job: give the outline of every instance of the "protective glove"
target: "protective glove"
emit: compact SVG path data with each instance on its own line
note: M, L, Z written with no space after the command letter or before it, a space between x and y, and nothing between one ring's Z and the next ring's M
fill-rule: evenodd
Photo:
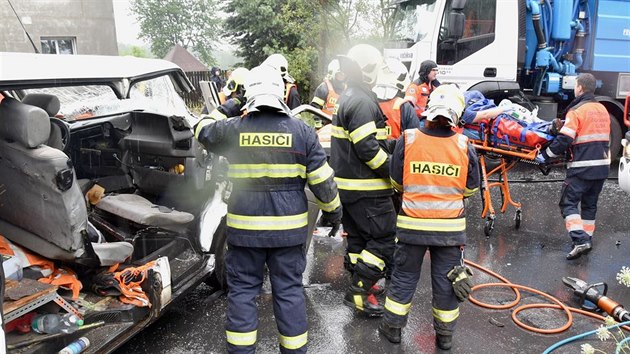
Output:
M336 211L330 212L323 212L322 216L320 219L320 225L325 226L330 226L331 230L328 235L330 237L334 237L340 227L342 218L342 208L340 207L335 210Z
M472 291L472 285L471 278L473 274L471 269L466 266L459 265L454 267L447 275L448 278L452 283L453 288L456 296L459 302L463 302L467 300L469 295Z
M535 159L535 163L536 162L542 165L546 163L546 160L544 156L540 153L539 152Z

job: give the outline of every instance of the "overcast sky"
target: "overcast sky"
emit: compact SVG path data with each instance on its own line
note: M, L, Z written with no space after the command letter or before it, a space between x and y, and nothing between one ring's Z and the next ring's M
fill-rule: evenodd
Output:
M129 0L113 0L114 12L116 27L117 41L120 43L143 46L148 44L136 38L140 30L139 26L136 22L135 18L131 14L129 8Z

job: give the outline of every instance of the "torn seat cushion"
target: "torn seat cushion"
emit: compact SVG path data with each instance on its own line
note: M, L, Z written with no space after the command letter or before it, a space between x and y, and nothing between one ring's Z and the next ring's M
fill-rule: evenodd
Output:
M118 194L116 195L109 195L102 198L96 205L97 208L115 215L142 225L161 227L166 227L178 225L184 225L190 222L194 219L193 215L189 213L170 209L170 208L153 204L148 200L141 196L133 194Z

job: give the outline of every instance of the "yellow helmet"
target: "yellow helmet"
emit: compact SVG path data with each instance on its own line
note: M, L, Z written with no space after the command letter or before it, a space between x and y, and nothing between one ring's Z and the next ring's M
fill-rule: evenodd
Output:
M448 84L438 86L430 95L426 111L421 114L426 117L428 121L432 121L441 116L449 120L449 124L452 126L457 126L465 107L465 101L464 96L457 86Z
M230 75L223 89L223 93L228 96L232 93L244 88L245 83L249 70L243 67L239 67L234 69Z

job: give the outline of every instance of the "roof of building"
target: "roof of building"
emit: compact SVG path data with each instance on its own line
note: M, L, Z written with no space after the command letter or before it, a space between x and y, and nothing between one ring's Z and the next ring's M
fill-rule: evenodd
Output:
M179 45L175 45L165 56L163 59L170 61L176 64L180 67L186 72L201 71L209 71L208 67L196 58L186 49Z

